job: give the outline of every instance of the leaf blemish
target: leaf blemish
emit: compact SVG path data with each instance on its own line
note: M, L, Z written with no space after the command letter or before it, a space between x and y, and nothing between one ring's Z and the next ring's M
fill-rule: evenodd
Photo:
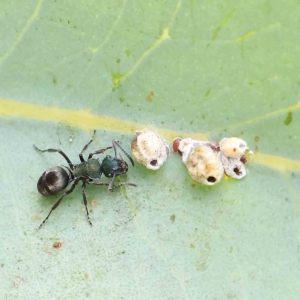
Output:
M289 125L292 121L292 113L293 112L289 111L286 118L284 122L285 125Z
M154 91L150 91L149 95L147 96L147 100L148 102L152 102L154 95Z
M114 73L112 73L112 82L113 88L118 87L122 86L121 85L121 82L125 75L118 72Z

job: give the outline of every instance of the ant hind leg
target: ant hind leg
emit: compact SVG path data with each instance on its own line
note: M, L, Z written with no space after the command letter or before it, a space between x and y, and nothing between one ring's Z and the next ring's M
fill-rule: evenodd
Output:
M49 213L42 223L40 225L38 228L39 229L43 226L50 216L54 209L55 210L57 208L62 201L65 196L71 193L72 193L79 181L79 180L80 179L76 180L75 181L69 190L64 193L58 201L54 204Z

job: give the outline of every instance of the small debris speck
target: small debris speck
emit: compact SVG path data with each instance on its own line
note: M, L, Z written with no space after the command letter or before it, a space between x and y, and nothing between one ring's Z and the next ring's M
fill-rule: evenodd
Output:
M170 219L172 223L174 223L176 218L176 216L174 214L170 216Z
M54 248L58 249L62 247L62 243L60 242L54 242L53 244L53 248Z
M98 201L95 199L94 198L91 202L91 205L94 207L98 206Z

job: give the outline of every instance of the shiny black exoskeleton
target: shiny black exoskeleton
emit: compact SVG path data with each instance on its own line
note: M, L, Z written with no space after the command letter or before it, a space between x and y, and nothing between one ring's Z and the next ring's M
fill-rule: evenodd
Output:
M110 192L121 186L126 185L136 186L136 184L128 182L124 182L116 185L114 183L115 177L128 172L128 165L124 160L117 158L117 147L122 150L124 154L128 157L133 167L134 163L132 159L116 140L112 140L112 146L102 149L101 149L89 154L87 161L84 160L83 153L93 141L95 134L95 130L93 137L84 147L79 155L81 163L74 165L63 151L59 149L51 149L41 150L35 146L36 150L43 152L57 152L63 156L68 163L68 167L58 166L51 168L45 171L38 180L37 187L39 193L46 197L58 194L60 192L66 189L67 186L72 183L71 188L64 193L54 205L45 219L38 228L41 228L51 214L58 206L66 195L72 193L78 183L82 180L82 192L83 200L86 210L88 220L91 226L93 224L91 223L87 206L87 200L85 192L86 184L101 185L107 185ZM108 155L101 161L99 159L93 158L93 155L104 153L106 150L114 148L115 157L112 157ZM101 178L102 174L109 178L113 178L110 183L95 181Z

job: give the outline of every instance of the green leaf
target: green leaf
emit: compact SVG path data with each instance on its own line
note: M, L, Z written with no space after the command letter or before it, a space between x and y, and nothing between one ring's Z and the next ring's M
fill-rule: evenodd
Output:
M126 0L100 1L30 1L16 2L5 0L1 2L0 55L0 136L1 198L0 239L1 299L291 299L299 299L299 242L300 196L299 107L300 66L299 21L300 7L297 1L170 1L130 1ZM126 180L137 183L137 188L129 186L110 194L105 187L86 187L93 228L87 223L80 186L61 203L41 230L35 231L59 197L43 198L36 190L37 179L47 168L67 164L57 153L38 153L33 147L63 149L74 163L79 163L78 154L91 137L93 128L97 130L95 142L90 146L91 151L111 145L111 140L116 137L128 151L135 129L154 128L170 142L177 136L214 140L235 136L244 139L255 152L254 160L248 166L248 176L241 181L225 178L217 186L205 187L191 180L178 154L172 153L163 167L155 172L145 169L141 164L129 169Z

